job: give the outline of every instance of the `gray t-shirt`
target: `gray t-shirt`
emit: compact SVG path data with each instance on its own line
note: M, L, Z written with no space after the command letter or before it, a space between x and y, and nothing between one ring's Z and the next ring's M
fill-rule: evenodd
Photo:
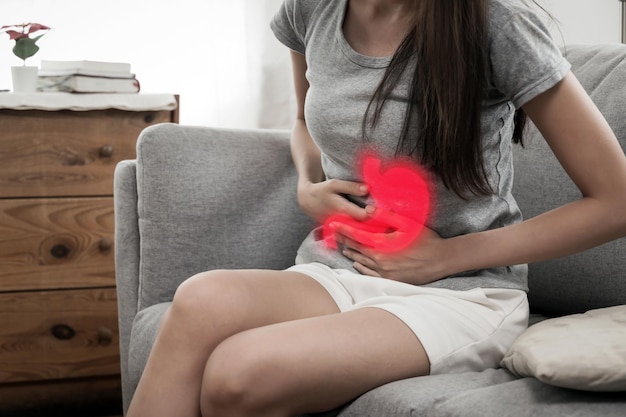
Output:
M433 205L427 226L445 238L502 227L521 221L521 213L511 193L513 179L512 148L513 120L515 109L556 84L566 75L570 68L541 18L520 0L490 0L488 7L488 21L486 78L487 82L482 118L484 163L494 195L463 200L435 179ZM309 131L322 153L322 165L327 178L360 180L354 160L365 144L362 138L362 122L368 104L390 61L390 57L369 57L354 51L344 37L342 27L348 0L285 0L271 23L276 38L289 48L305 55L308 68L306 75L310 85L305 101L305 115ZM459 290L500 287L527 290L527 265L513 266L465 272L427 285ZM385 106L378 127L369 134L368 148L375 147L385 158L394 156L407 102L409 78L407 74L399 83ZM351 262L338 251L330 251L312 232L299 249L297 262L321 262L331 267L354 270Z

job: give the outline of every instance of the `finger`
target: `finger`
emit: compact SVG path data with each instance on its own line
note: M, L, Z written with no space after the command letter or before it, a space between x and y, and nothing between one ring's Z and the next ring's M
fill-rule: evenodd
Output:
M365 268L367 268L373 271L377 271L381 269L380 268L376 260L373 258L355 250L349 248L345 248L342 252L347 258L351 260Z
M376 271L372 269L367 267L364 265L354 261L353 266L360 274L381 278L382 276Z
M357 196L365 196L369 193L369 189L367 185L363 183L341 180L333 179L328 181L329 185L333 191L339 194L345 194Z
M347 198L345 193L341 193L337 194L335 190L331 190L332 193L335 193L333 199L332 210L335 215L343 215L356 220L360 221L364 221L368 220L370 216L365 209L356 203Z
M424 227L412 219L389 210L372 206L367 206L366 211L372 218L389 226L398 230L415 230L416 228L420 228Z
M348 248L355 251L360 252L367 249L357 242L351 239L344 235L340 234L336 234L336 239L338 243L342 244L344 248Z
M342 250L342 254L351 260L357 262L364 263L367 261L367 257L358 251L347 247Z
M364 249L364 246L372 248L376 246L381 240L381 233L376 229L372 228L365 224L361 224L358 229L345 223L333 222L332 226L336 233L344 238L343 240L339 236L339 241L357 249L360 250Z
M346 199L344 199L346 202L339 207L338 213L348 216L348 217L361 222L365 221L369 218L369 214L365 210L365 209L354 203Z

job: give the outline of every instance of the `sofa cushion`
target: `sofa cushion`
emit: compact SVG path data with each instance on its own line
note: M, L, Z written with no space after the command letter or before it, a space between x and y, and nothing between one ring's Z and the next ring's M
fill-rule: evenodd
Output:
M125 385L132 387L132 391L134 392L147 362L149 354L156 338L161 320L165 312L171 304L171 302L167 302L153 305L139 312L136 316L133 322L129 347L128 351L129 361L129 365Z
M619 417L626 415L626 397L621 393L596 393L578 391L547 385L533 378L518 379L505 369L491 369L479 373L473 372L413 378L388 384L365 394L350 404L340 413L339 417L499 417L507 416L522 417L588 417L592 416Z
M504 369L489 369L482 372L469 372L457 374L448 374L411 378L387 384L366 393L347 406L339 415L339 417L406 417L437 416L432 412L439 405L465 392L493 386L512 381L516 379L511 373Z
M594 391L626 391L626 306L620 306L590 311L584 314L573 315L547 320L532 326L521 335L505 355L502 364L518 376L533 376L548 384L574 389Z
M450 397L446 400L435 405L429 414L412 414L411 417L423 416L434 417L509 417L624 417L626 413L626 397L621 393L603 393L578 391L547 385L533 378L526 378L475 389L471 389Z
M140 136L137 147L138 206L141 256L139 290L139 310L151 305L171 300L176 289L181 282L195 274L206 270L251 268L282 269L293 265L297 249L314 223L301 212L296 201L296 174L291 157L288 131L225 129L162 124L145 129Z
M626 239L621 239L572 256L529 265L529 298L531 310L548 315L560 315L578 313L597 308L626 304L626 255ZM515 173L514 194L525 218L529 218L580 198L580 193L564 171L535 127L530 125L527 135L525 148L515 147ZM606 45L595 45L567 46L565 53L567 58L572 64L573 71L614 130L623 148L626 148L626 122L624 100L624 89L626 85L626 45L610 44Z

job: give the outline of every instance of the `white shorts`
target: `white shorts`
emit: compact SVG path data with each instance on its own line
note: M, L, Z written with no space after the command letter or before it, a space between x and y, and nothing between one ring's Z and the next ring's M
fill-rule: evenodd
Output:
M294 265L289 270L307 275L319 282L330 294L342 312L365 307L374 307L384 309L399 318L412 330L423 346L429 358L431 374L456 373L497 368L503 356L519 335L527 328L529 309L526 292L514 289L480 288L463 291L418 286L386 279L361 275L344 269L332 269L320 263Z

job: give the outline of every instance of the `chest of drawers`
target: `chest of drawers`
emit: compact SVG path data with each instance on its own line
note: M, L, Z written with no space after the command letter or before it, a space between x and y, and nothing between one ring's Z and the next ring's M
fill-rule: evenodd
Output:
M113 174L115 166L120 160L135 158L136 140L141 130L152 124L178 121L178 110L127 111L112 109L83 111L60 110L54 111L0 109L0 413L27 408L62 406L79 401L103 401L121 404L117 313L113 242L114 221L113 202Z

